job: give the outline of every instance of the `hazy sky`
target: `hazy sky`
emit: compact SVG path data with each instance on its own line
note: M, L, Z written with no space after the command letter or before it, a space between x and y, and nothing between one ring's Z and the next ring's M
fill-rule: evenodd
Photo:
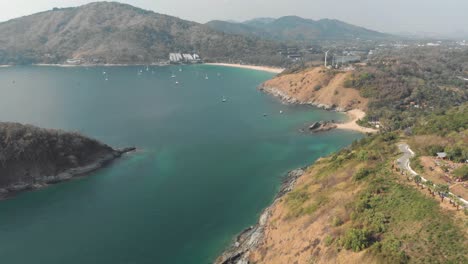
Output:
M297 15L302 17L315 19L326 18L336 18L354 24L386 32L436 32L441 33L468 32L468 0L122 0L122 2L153 11L199 22L204 22L214 19L223 19L244 20L256 17L278 17L286 15ZM63 7L76 6L95 1L83 0L0 0L0 21L4 21L12 18L50 9L54 7Z

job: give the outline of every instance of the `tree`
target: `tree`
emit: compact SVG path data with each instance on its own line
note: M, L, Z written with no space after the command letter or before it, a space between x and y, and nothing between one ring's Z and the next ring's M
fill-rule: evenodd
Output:
M440 197L442 202L443 202L445 197L448 195L449 191L449 186L445 184L437 184L436 186L436 190L438 193Z
M417 175L415 175L414 178L414 180L417 186L421 186L422 188L422 185L420 185L422 181L422 180L421 176Z
M429 192L433 197L434 195L434 187L435 187L433 182L429 180L428 180L423 184L426 185Z

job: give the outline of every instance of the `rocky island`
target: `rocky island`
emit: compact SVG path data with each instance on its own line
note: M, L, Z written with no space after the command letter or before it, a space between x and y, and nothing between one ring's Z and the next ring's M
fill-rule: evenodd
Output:
M74 132L66 132L58 130L40 128L30 125L24 125L17 123L0 123L0 200L21 191L38 189L48 185L71 179L78 176L83 176L108 164L125 153L136 150L134 147L115 149L98 141Z

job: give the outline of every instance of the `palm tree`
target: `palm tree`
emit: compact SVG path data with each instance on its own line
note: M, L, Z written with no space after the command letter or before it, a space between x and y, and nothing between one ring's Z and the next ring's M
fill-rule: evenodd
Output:
M449 186L445 184L437 184L436 187L436 191L438 192L442 202L444 201L445 196L447 196L449 192Z
M422 181L422 180L421 176L417 175L415 175L414 178L413 178L417 186L421 186L420 185Z
M455 196L455 202L457 210L461 209L460 208L460 206L463 206L463 203L459 198Z
M426 185L429 192L433 197L434 195L434 183L432 181L428 180L424 183Z

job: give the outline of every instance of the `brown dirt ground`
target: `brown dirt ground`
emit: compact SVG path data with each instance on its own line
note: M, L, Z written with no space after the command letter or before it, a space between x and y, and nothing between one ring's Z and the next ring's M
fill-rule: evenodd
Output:
M314 68L310 68L299 73L283 75L275 78L264 83L264 86L278 89L303 103L310 102L310 103L334 105L344 109L359 109L365 111L367 110L368 99L362 97L358 90L350 88L344 88L343 84L346 79L350 76L351 72L334 72L322 67L316 67ZM315 90L315 86L321 86L320 90Z

